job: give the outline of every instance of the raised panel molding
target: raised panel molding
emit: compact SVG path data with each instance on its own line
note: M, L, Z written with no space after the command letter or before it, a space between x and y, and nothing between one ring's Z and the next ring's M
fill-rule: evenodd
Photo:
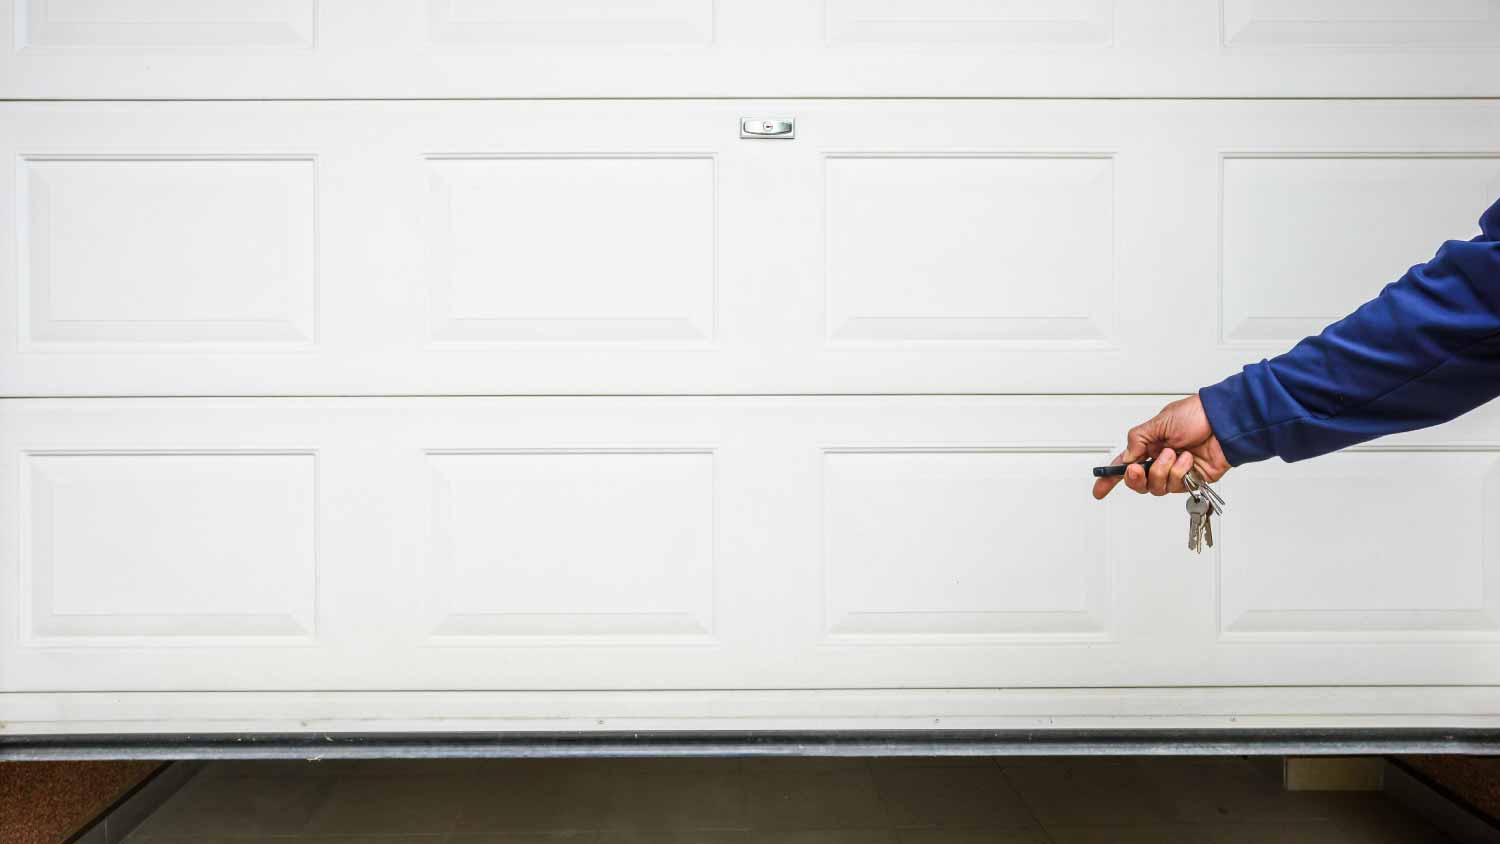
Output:
M713 340L717 273L715 160L712 155L548 155L428 156L432 202L429 217L428 265L432 340L441 343L705 343Z
M312 48L316 42L317 0L15 0L17 48L278 48Z
M500 45L523 47L528 44L570 42L614 46L646 45L701 45L711 43L714 37L714 0L428 0L429 18L433 42L448 45Z
M1500 44L1500 0L1222 0L1223 43L1227 46L1302 47L1360 45L1406 47L1455 46L1487 46Z
M1236 502L1232 517L1217 526L1221 641L1405 641L1500 640L1500 473L1500 449L1364 447L1304 462L1228 479L1226 495Z
M826 255L828 330L830 340L883 343L980 341L1098 348L1110 345L1115 288L1113 158L1105 154L1055 155L912 153L837 153L826 157ZM1077 249L1079 220L1089 221L1089 248Z
M1412 265L1427 260L1444 240L1471 238L1478 233L1477 219L1500 192L1500 153L1438 154L1283 153L1228 153L1221 158L1220 235L1220 343L1232 346L1281 346L1315 333L1374 296ZM1376 239L1368 235L1375 225L1382 234Z
M713 643L717 503L712 450L619 449L615 450L431 451L426 454L431 474L431 526L424 574L432 633L429 642L435 645Z
M311 344L316 339L317 167L312 157L148 157L25 156L20 160L17 241L20 247L22 343L33 351L63 350L88 345L167 347L184 353L222 344L246 348Z
M1106 641L1111 638L1111 556L1106 509L1077 491L1076 476L1105 457L1097 449L838 449L824 451L824 557L826 636L829 642L857 644ZM1067 525L1067 541L1059 541L1058 526Z
M305 645L315 637L318 517L315 452L84 452L28 452L23 458L22 547L22 631L29 646L182 646L205 647L239 645L250 639L268 644Z
M1114 33L1114 0L827 0L827 38L830 44L970 43L1015 46L1073 46L1106 47L1112 45Z

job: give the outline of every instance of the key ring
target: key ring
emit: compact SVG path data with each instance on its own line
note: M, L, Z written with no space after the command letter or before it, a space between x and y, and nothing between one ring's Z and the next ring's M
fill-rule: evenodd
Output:
M1215 509L1220 515L1228 509L1223 499L1201 476L1195 467L1184 476L1184 484L1189 491L1196 494L1200 493L1209 498Z

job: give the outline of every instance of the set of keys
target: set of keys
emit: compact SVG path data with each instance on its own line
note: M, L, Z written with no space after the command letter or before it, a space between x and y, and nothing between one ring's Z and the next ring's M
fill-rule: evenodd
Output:
M1204 547L1214 547L1212 518L1223 514L1227 508L1225 501L1195 469L1190 469L1183 479L1184 485L1188 491L1188 497L1185 503L1189 518L1187 548L1194 553L1201 553ZM1108 466L1096 467L1092 471L1095 477L1124 476L1127 464L1116 464ZM1150 469L1155 459L1147 459L1139 463L1146 471Z
M1191 469L1184 477L1184 484L1188 491L1186 509L1189 515L1189 522L1187 548L1194 553L1201 553L1204 547L1213 547L1212 517L1224 514L1226 507L1223 498L1197 473L1196 469Z

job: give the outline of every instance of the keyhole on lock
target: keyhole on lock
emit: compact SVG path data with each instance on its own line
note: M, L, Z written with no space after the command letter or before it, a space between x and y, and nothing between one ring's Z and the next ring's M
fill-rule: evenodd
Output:
M793 118L742 118L740 126L740 137L750 139L769 139L774 138L785 139L795 137L795 123Z

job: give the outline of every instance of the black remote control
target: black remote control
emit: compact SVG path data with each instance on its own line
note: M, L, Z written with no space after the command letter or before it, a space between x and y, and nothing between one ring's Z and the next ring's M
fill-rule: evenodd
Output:
M1149 458L1136 464L1116 464L1105 466L1097 466L1092 469L1093 476L1102 478L1109 477L1123 476L1126 470L1129 465L1139 465L1148 472L1154 462L1154 458Z

